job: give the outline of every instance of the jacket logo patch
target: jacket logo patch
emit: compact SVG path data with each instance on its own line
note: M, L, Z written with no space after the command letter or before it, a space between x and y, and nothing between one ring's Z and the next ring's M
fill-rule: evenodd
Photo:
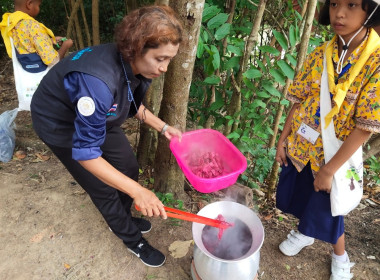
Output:
M78 100L77 107L80 114L87 117L87 116L91 116L95 111L95 104L92 98L85 96L86 97L82 97Z
M78 52L72 59L72 61L77 60L85 53L87 52L91 52L93 50L89 47L86 48Z

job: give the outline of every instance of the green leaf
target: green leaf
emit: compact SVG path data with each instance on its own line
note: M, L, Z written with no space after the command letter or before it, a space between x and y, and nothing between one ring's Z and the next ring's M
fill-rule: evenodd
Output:
M224 66L224 70L228 70L232 68L237 68L239 67L240 59L239 57L235 56L233 57L226 62Z
M249 99L252 95L253 97L253 91L244 89L242 91L243 96L247 99Z
M207 76L211 76L215 71L215 69L213 65L213 57L211 53L211 56L208 58L204 60L204 70Z
M253 79L258 78L262 76L262 74L259 70L255 68L252 68L243 73L243 76L249 79Z
M296 16L300 22L301 21L303 20L302 16L299 12L295 11L294 11Z
M289 39L291 46L295 46L295 45L297 42L296 33L295 29L293 25L291 25L289 31Z
M225 23L220 27L219 27L217 31L216 31L214 36L216 40L220 40L224 38L224 37L230 33L230 28L231 24L227 23Z
M253 89L255 88L254 85L251 80L245 77L242 78L244 79L242 79L244 83L249 89Z
M215 85L219 84L221 80L219 76L214 75L212 76L207 77L204 81L204 83L208 84Z
M282 105L287 106L291 103L286 99L282 99L280 103Z
M214 126L214 128L217 128L225 124L223 123L225 122L223 118L218 118L215 123Z
M291 63L293 67L296 67L297 63L297 61L295 57L290 54L286 54L286 57L290 63Z
M267 91L272 95L277 97L281 97L281 93L273 86L273 84L267 81L268 82L263 82L262 84L263 88Z
M227 136L228 139L239 139L240 137L240 136L237 132L233 132L228 135Z
M262 101L259 99L255 99L253 103L255 106L255 107L259 107L266 108L266 104Z
M215 47L217 46L212 45L211 48L211 52L212 50L213 56L212 54L213 58L212 63L215 70L218 69L219 69L220 65L220 59L219 50Z
M287 63L283 60L279 60L277 63L277 64L281 69L283 72L289 79L293 80L295 72L294 74L294 72L293 68Z
M269 71L272 76L274 77L275 81L281 84L281 85L285 85L286 82L285 77L282 73L282 72L277 69L273 68L272 67Z
M323 41L323 39L322 38L312 37L311 37L309 41L309 44L315 46L319 46Z
M223 107L224 105L224 101L225 100L222 99L218 100L212 103L209 109L211 111L215 111Z
M227 48L228 51L235 54L237 56L242 56L242 54L243 54L241 49L239 47L232 45L228 45Z
M265 72L266 72L266 68L263 62L259 60L255 61L257 62L257 64L262 71Z
M220 9L216 6L209 6L203 10L202 18L202 22L205 22L216 15L220 12Z
M261 91L256 93L258 97L263 98L269 98L272 96L267 93L268 92Z
M197 55L196 53L197 58L201 58L204 52L204 46L203 42L201 38L199 38L199 40L197 50Z
M204 29L203 36L204 42L207 43L209 38L209 35L207 31L205 30Z
M273 30L273 33L276 39L280 45L284 50L287 50L288 48L288 43L285 37L282 33L275 30Z
M217 28L226 22L228 18L228 14L224 13L219 13L221 14L218 14L214 17L209 20L207 24L207 25L209 29L213 29Z
M275 48L271 46L260 46L259 49L264 52L272 54L275 56L276 56L280 55L280 51Z
M273 135L274 133L274 132L270 126L266 126L265 129L266 129L268 134Z

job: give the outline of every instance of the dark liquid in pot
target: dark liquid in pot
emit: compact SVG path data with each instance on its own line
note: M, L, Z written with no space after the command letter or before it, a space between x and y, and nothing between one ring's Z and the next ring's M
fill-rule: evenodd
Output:
M252 243L252 236L251 232L249 228L244 222L239 219L233 218L226 218L226 221L235 225L225 230L221 239L218 239L218 235L219 229L215 227L207 226L204 227L202 233L202 241L206 249L213 255L221 259L228 260L233 260L241 257L247 253L251 247Z

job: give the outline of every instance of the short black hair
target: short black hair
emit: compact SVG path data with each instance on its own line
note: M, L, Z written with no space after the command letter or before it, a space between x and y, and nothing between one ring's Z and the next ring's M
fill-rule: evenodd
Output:
M329 12L330 0L326 0L326 1L322 8L321 9L319 16L319 23L323 25L330 25L330 19ZM380 7L378 7L376 11L372 16L365 26L366 27L372 27L380 25ZM362 3L362 9L367 12L367 19L369 16L373 11L376 7L377 5L374 1L370 0L363 0Z

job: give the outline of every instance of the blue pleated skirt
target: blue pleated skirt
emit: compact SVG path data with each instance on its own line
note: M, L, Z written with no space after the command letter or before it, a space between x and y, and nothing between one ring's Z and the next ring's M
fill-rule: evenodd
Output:
M333 217L331 213L330 199L330 195L324 191L315 192L313 184L314 180L311 169L310 163L299 173L290 160L287 158L288 164L286 168L283 164L278 184L276 196L276 204L277 208L284 212L296 216L299 220L298 230L303 234L332 244L336 244L337 240L344 232L344 220L343 216Z

